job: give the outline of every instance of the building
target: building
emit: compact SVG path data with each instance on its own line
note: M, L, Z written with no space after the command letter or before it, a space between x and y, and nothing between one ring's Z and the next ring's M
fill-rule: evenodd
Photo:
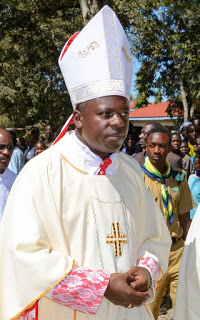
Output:
M156 121L163 125L164 126L169 128L170 129L174 128L174 126L178 119L180 119L180 113L176 112L175 111L172 118L169 114L168 115L167 109L170 105L170 101L163 102L155 104L151 103L150 103L145 107L138 109L134 109L134 102L130 100L130 111L129 118L134 127L142 127L148 122L152 121Z

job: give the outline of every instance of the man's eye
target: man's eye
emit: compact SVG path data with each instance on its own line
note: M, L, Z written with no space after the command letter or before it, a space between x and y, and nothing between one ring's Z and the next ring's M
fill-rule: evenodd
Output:
M101 115L103 115L105 117L111 117L113 114L109 112L105 112L107 111L101 113Z
M126 112L122 112L121 115L122 117L126 117L129 116L129 112L128 111Z

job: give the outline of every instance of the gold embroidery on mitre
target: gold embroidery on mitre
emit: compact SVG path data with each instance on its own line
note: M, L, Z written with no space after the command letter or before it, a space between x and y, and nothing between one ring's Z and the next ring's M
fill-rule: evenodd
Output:
M79 51L78 55L80 58L84 58L88 56L89 54L90 56L91 51L94 50L94 49L99 47L101 45L97 42L93 41L89 46L87 46L86 50L80 51Z
M127 50L125 48L123 44L121 47L123 52L124 52L126 60L129 62L131 62L131 57L127 54Z
M115 256L117 257L121 257L122 255L122 244L127 243L127 235L120 232L120 227L118 222L115 224L113 221L112 224L112 233L110 234L105 236L107 240L106 241L107 244L114 244L114 248Z

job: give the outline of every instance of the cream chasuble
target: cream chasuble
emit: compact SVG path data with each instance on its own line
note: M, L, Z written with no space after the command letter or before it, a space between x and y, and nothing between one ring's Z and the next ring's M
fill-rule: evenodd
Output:
M200 203L193 219L190 227L185 243L179 276L175 308L174 316L174 320L199 320L200 316L200 305L199 301L200 293L200 231Z
M131 266L135 265L138 258L145 256L153 257L159 260L163 270L167 269L169 252L171 242L165 221L157 205L144 184L139 165L130 157L119 152L116 161L116 175L96 176L87 174L84 167L80 148L67 133L58 143L29 162L20 173L10 194L2 223L2 231L0 245L1 264L0 269L0 320L15 319L33 302L40 298L39 320L74 320L75 315L77 320L116 320L153 319L147 305L131 309L115 306L104 297L96 315L86 314L61 305L45 297L45 293L69 273L75 260L78 265L96 270L100 269L110 273L117 272L126 272ZM9 229L9 235L4 231Z

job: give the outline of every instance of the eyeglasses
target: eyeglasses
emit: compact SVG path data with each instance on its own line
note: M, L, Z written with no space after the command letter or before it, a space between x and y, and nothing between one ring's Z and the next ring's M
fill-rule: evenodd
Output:
M0 144L0 152L2 152L7 148L8 151L12 151L13 150L13 146L10 145Z

